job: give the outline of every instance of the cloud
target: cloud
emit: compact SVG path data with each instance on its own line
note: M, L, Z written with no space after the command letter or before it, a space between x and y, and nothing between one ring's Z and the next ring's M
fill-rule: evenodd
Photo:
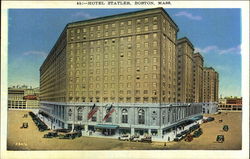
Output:
M207 53L214 52L220 54L220 55L225 54L241 54L241 47L239 44L238 46L224 49L219 48L218 46L212 45L213 46L208 46L202 49L203 48L195 48L195 52Z
M36 55L44 57L48 56L47 55L47 53L40 51L28 51L26 52L25 52L22 54L26 56L31 55Z
M200 16L196 16L191 14L193 13L189 13L185 11L182 11L177 13L173 16L183 16L189 19L194 20L202 20L202 17Z
M92 19L97 17L89 14L89 13L82 12L78 12L74 14L73 13L72 17L76 17L80 18L78 17L86 19Z

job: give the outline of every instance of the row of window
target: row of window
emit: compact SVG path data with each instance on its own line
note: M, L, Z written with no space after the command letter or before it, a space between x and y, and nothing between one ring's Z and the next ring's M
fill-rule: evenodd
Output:
M135 102L138 103L142 102L145 103L150 102L154 103L158 103L159 98L157 97L118 97L120 98L112 97L103 97L102 100L102 102L125 102L130 103L134 99ZM69 101L72 102L70 101L83 102L98 102L96 103L100 102L101 98L99 97L94 97L96 98L91 97L87 98L88 97L81 97L83 98L78 97L72 98L74 97L69 97ZM162 102L174 102L176 98L174 97L163 97L162 100Z
M81 28L71 29L70 32L71 34L75 34L76 32L76 34L85 33L89 31L93 32L96 31L100 31L102 28L102 26L100 25L96 25L98 26L93 26ZM113 29L117 27L118 25L118 24L114 22L115 23L105 24L103 26L104 29L108 30L109 29ZM126 26L124 25L131 26L132 24L132 20L127 20L129 21L123 21L119 22L119 26L122 27ZM135 21L137 25L142 23L143 21L145 24L149 23L149 18L147 17L143 19L136 19L136 21ZM153 23L157 22L158 17L153 17L152 19Z

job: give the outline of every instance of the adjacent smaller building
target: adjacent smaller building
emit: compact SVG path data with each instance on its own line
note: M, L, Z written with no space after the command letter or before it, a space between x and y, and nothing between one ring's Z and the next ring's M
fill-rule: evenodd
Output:
M227 97L223 98L220 98L219 103L219 105L218 110L221 111L242 111L242 97Z
M205 102L207 103L203 103L202 108L203 115L204 114L213 114L217 112L218 112L218 103L216 102Z
M18 87L20 86L14 86L9 88L8 89L8 108L11 109L38 109L39 107L39 98L38 100L39 92L39 88L35 88L33 89L26 86Z

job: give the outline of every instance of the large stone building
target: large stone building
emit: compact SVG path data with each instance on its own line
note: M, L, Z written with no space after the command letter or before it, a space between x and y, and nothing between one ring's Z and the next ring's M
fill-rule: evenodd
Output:
M141 134L145 133L152 134L161 139L173 140L175 134L183 130L186 123L192 122L191 118L198 116L202 113L202 109L201 104L176 104L177 100L177 69L176 36L178 31L178 27L163 8L156 8L94 19L70 23L65 28L40 69L40 89L41 111L51 117L52 128L60 127L72 129L82 127L86 133L113 135L126 132L133 134L137 133ZM192 101L188 98L187 102Z
M182 102L189 103L194 102L194 91L193 93L194 86L194 82L193 84L194 79L193 66L194 65L193 56L194 49L193 45L189 40L188 38L184 37L185 38L178 39L177 43L178 53L178 63L177 68L178 66L177 91L177 102Z
M208 113L206 114L212 113L216 113L218 110L218 98L219 92L218 94L219 84L219 74L213 69L215 68L209 67L204 67L203 72L203 109L203 113Z
M203 101L203 63L204 61L202 55L199 53L194 53L193 56L194 63L193 68L194 75L193 76L193 90L194 98L194 102L198 103L202 103Z

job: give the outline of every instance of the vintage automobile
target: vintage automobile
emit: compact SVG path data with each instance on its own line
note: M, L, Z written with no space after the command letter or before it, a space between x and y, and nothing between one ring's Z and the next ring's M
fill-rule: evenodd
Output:
M130 135L126 134L122 134L119 138L118 136L118 140L125 141L129 141L130 139Z
M193 137L196 137L194 138L198 137L203 134L203 132L201 128L198 129L198 130L194 132Z
M199 126L201 125L197 124L192 126L189 128L190 133L191 132L192 132L197 129L201 127Z
M59 139L76 139L74 138L78 137L82 136L81 132L68 132L70 133L61 134L59 135Z
M28 123L26 122L24 122L20 128L28 128Z
M32 112L29 112L29 114L32 118L32 119L38 128L38 130L42 132L46 130L48 130L48 128L46 124L42 121L41 120L41 119Z
M214 121L214 117L208 117L207 120L209 122Z
M216 141L220 143L223 143L225 139L224 136L225 135L217 135Z
M188 134L185 139L186 142L191 142L193 140L193 136L190 134Z
M184 139L190 132L190 130L185 130L180 133Z
M58 133L56 132L49 132L46 134L44 134L44 138L51 138L59 136L58 135Z
M55 129L54 131L58 132L59 134L59 132L66 133L70 132L72 130L66 129Z
M130 141L135 142L139 142L141 139L139 135L134 135L130 137Z
M179 134L178 133L174 139L174 141L181 141L183 139L183 135Z
M228 131L229 129L228 125L224 125L223 128L224 131Z
M139 141L143 142L152 143L152 137L150 136L146 136L140 139L142 140Z

